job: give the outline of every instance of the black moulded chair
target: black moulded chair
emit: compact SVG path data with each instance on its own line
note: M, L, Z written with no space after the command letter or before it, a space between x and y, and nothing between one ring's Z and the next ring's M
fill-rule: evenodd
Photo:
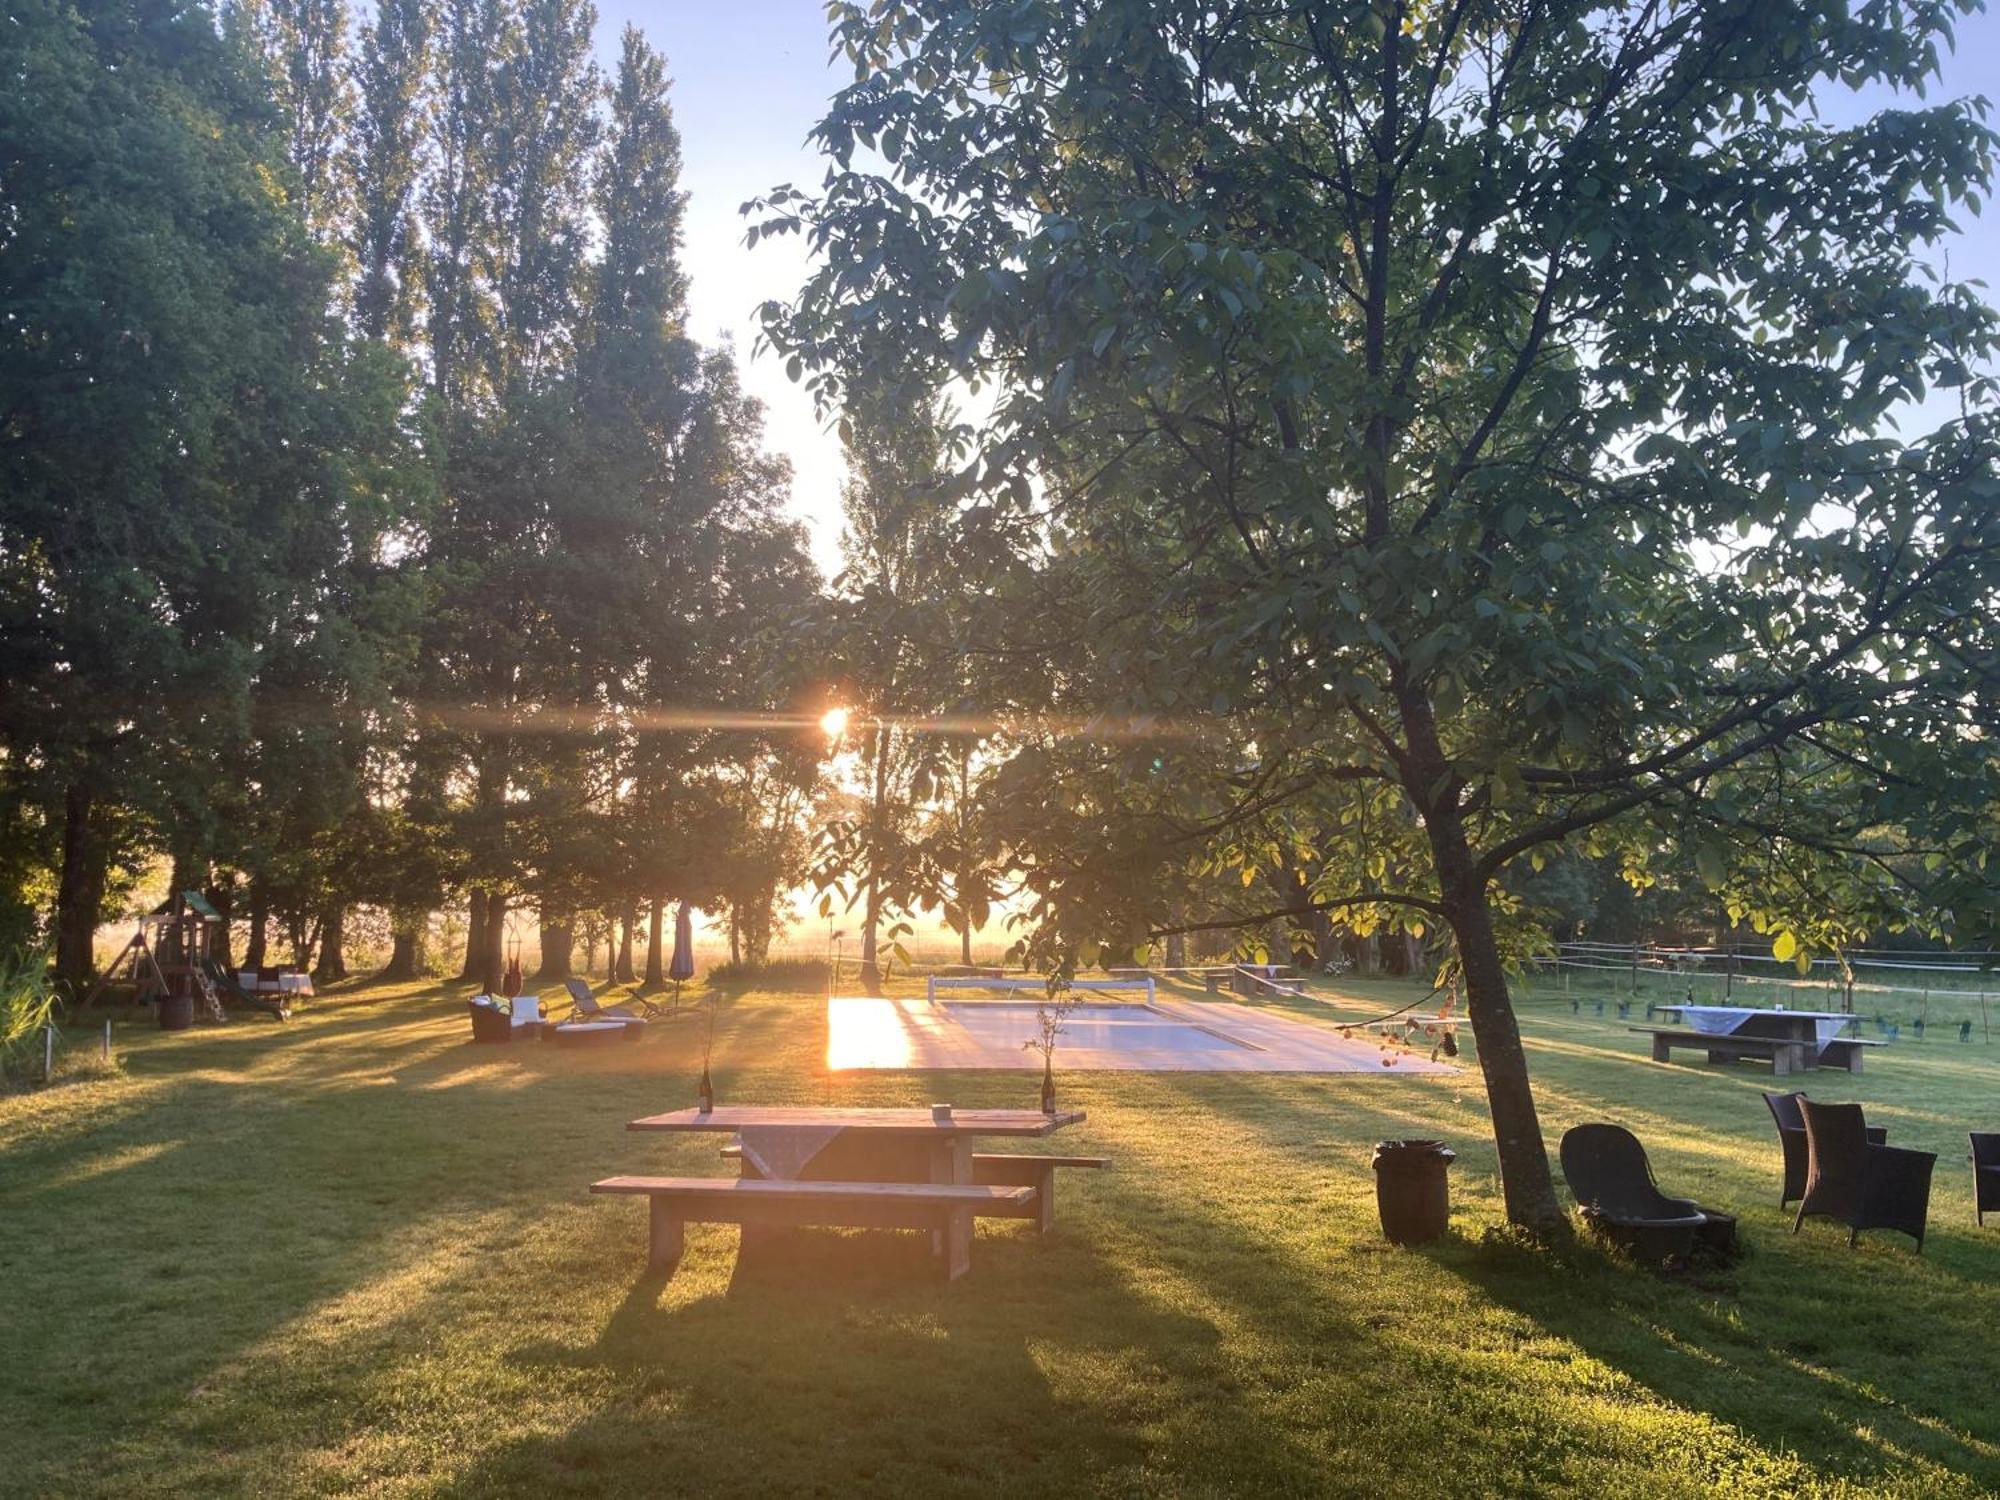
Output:
M2000 1210L2000 1133L1972 1132L1970 1136L1974 1179L1976 1222L1983 1226L1983 1215L1988 1210Z
M1799 1101L1808 1140L1808 1167L1805 1187L1793 1227L1796 1234L1806 1216L1828 1216L1849 1227L1849 1246L1855 1245L1861 1230L1889 1229L1912 1235L1920 1253L1927 1223L1928 1199L1936 1154L1870 1141L1859 1104L1819 1104L1803 1097Z
M1803 1117L1798 1104L1806 1097L1800 1091L1778 1094L1766 1093L1762 1095L1772 1115L1778 1131L1783 1155L1783 1183L1781 1195L1781 1210L1804 1195L1808 1168L1808 1150ZM1886 1144L1886 1128L1868 1127L1867 1138L1875 1144Z
M1564 1178L1584 1215L1640 1260L1659 1261L1691 1255L1697 1233L1709 1220L1692 1200L1670 1197L1658 1188L1642 1143L1625 1127L1607 1123L1587 1123L1566 1131L1559 1149Z

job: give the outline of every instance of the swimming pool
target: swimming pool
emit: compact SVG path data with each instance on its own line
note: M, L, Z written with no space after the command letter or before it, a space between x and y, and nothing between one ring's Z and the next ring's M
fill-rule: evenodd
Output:
M1219 1033L1146 1006L1133 1004L1079 1004L1064 1017L1058 1043L1059 1052L1074 1048L1095 1051L1156 1051L1192 1053L1257 1049ZM1020 1048L1041 1036L1036 1006L1028 1002L944 1002L940 1008L985 1047Z
M1446 1073L1450 1067L1419 1055L1394 1055L1372 1040L1348 1037L1333 1025L1310 1022L1275 1008L1177 998L1151 1003L1080 1003L1067 1016L1056 1049L1056 1071L1412 1073ZM1035 1003L1021 1000L990 1001L858 996L827 999L827 1060L828 1070L989 1070L1040 1073L1043 1059L1023 1044L1039 1037Z

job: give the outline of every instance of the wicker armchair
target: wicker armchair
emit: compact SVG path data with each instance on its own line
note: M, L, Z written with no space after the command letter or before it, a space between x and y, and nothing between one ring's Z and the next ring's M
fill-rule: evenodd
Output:
M1976 1222L1983 1226L1983 1214L1989 1210L2000 1210L2000 1133L1971 1132L1970 1136L1974 1178Z
M468 1002L472 1028L472 1040L476 1043L510 1043L513 1038L513 1026L509 1011L498 1006L485 997L479 997Z
M1762 1095L1772 1115L1778 1131L1783 1158L1783 1180L1780 1205L1782 1210L1804 1196L1808 1167L1808 1148L1803 1117L1798 1104L1805 1097L1800 1091L1780 1094L1766 1093ZM1867 1138L1875 1144L1886 1144L1886 1128L1868 1127Z
M1808 1169L1804 1192L1794 1223L1794 1234L1807 1216L1828 1216L1848 1226L1850 1248L1864 1229L1890 1229L1912 1235L1921 1253L1935 1154L1869 1141L1860 1106L1852 1104L1819 1104L1801 1097L1800 1102L1808 1143Z
M1564 1135L1559 1149L1563 1174L1586 1219L1639 1259L1655 1261L1687 1257L1693 1249L1696 1233L1708 1223L1708 1216L1691 1200L1669 1197L1656 1186L1643 1145L1626 1128L1605 1122L1575 1126Z

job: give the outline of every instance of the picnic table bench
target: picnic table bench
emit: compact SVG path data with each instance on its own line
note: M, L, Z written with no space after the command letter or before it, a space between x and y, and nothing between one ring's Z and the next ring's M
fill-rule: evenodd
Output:
M1854 1038L1836 1038L1822 1045L1800 1039L1744 1034L1714 1034L1668 1028L1634 1027L1630 1030L1651 1036L1651 1060L1667 1063L1674 1048L1703 1051L1711 1064L1724 1064L1746 1059L1770 1061L1774 1076L1801 1071L1816 1066L1842 1068L1854 1074L1862 1071L1863 1049L1881 1044Z
M1101 1169L1109 1166L1109 1158L974 1152L970 1157L972 1180L975 1184L1034 1187L1036 1196L1029 1202L1016 1202L993 1210L990 1217L1035 1219L1039 1233L1049 1233L1054 1229L1055 1185L1058 1169ZM729 1144L721 1149L722 1158L739 1162L746 1177L755 1178L757 1168L745 1160L741 1144Z
M975 1216L1030 1217L1034 1211L1035 1187L972 1183L857 1183L739 1178L735 1179L617 1176L592 1184L591 1193L649 1198L649 1269L668 1268L678 1261L684 1246L684 1225L689 1222L729 1223L747 1227L825 1226L929 1230L942 1236L947 1279L956 1279L969 1269L972 1223Z

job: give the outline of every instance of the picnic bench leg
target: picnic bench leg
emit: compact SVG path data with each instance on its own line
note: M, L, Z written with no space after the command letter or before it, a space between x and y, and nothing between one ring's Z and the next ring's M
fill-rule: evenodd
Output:
M1054 1166L1044 1166L1039 1173L1036 1188L1037 1231L1045 1235L1053 1231L1055 1220L1055 1189L1057 1170Z
M970 1208L953 1208L946 1210L943 1235L945 1272L947 1281L956 1281L970 1270L970 1251L974 1220Z
M931 1238L932 1254L946 1258L948 1278L955 1279L969 1269L969 1249L972 1221L969 1211L949 1210L943 1231L933 1231ZM957 1135L931 1143L929 1181L939 1184L969 1184L973 1181L971 1144L968 1138ZM964 1245L955 1246L955 1235L961 1216L963 1220Z
M658 1196L649 1199L649 1271L671 1268L681 1258L684 1246L684 1221L671 1202Z
M1652 1060L1663 1063L1670 1061L1671 1044L1670 1039L1663 1036L1655 1035L1652 1041Z
M1785 1075L1794 1071L1794 1049L1787 1045L1779 1045L1772 1048L1772 1071L1774 1076Z
M1733 1060L1734 1054L1726 1051L1711 1050L1707 1051L1707 1061L1711 1066L1727 1064Z

